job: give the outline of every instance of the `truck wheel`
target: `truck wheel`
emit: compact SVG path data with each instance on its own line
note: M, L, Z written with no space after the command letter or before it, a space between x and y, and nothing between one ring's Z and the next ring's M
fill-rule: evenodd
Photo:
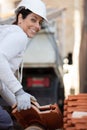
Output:
M28 127L24 130L47 130L41 127L41 126L33 125Z

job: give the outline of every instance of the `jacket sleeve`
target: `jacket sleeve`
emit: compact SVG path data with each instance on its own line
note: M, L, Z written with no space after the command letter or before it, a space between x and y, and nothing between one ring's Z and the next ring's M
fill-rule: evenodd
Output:
M20 33L19 33L15 32L17 33L13 33L11 34L6 36L2 42L0 44L0 79L5 85L6 83L6 85L13 93L17 92L21 87L22 89L22 86L15 76L14 75L10 67L9 61L13 58L17 56L18 54L19 53L24 50L24 47L25 49L27 43L27 39L24 35L24 33L22 37L22 33L20 36Z

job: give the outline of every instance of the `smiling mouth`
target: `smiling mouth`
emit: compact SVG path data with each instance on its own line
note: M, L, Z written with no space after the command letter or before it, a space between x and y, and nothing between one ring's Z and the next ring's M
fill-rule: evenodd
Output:
M37 32L35 30L31 30L31 34L35 35Z
M28 34L28 37L32 37L31 38L35 35L36 35L37 32L34 30L30 30Z
M33 33L36 33L36 31L31 29L32 34Z

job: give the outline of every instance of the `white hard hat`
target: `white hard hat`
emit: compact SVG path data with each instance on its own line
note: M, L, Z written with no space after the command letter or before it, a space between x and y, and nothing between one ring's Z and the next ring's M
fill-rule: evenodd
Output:
M26 7L24 8L28 9L34 13L40 16L45 20L48 21L46 17L46 7L44 3L40 0L22 0L17 7L15 11L18 10L19 7Z

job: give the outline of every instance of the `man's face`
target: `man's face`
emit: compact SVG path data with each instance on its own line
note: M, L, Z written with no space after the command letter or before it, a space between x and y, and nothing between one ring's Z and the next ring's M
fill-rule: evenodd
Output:
M23 20L21 13L19 17L21 17L21 24L19 25L27 35L27 36L31 38L34 37L37 32L41 30L41 25L43 21L42 17L39 16L33 13L31 13L24 19Z

